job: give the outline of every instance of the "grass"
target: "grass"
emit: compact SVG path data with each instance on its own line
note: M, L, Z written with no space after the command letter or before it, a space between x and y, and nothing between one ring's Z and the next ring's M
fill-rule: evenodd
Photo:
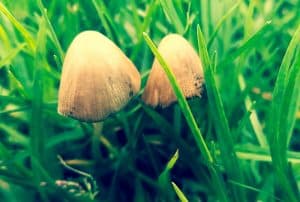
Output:
M130 1L64 1L20 0L16 3L8 0L1 0L0 8L0 201L196 201L300 201L299 187L300 161L300 25L300 0L282 1L256 1L178 0L174 1L156 0ZM97 30L113 40L136 65L142 76L142 88L138 95L121 111L111 116L101 124L82 123L57 114L57 93L63 59L68 46L77 33L88 29ZM185 99L169 66L156 48L160 40L168 33L179 33L188 40L199 54L203 64L206 88L202 98ZM157 57L170 81L179 102L169 107L153 109L143 104L140 96L147 80L154 57Z

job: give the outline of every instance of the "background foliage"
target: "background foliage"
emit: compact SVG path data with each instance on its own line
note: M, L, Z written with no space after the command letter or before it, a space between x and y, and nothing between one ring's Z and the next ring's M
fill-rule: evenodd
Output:
M208 201L299 201L300 164L300 107L300 58L299 54L300 34L300 0L237 1L225 0L173 0L110 1L56 0L49 1L33 0L1 0L0 5L0 195L0 201ZM188 100L189 106L184 105L185 100L179 97L179 103L164 109L152 109L141 102L140 96L135 97L123 110L105 120L104 125L83 123L57 115L57 93L64 54L75 35L84 30L97 30L113 40L136 65L142 76L142 87L144 87L153 59L153 53L158 54L154 46L150 49L151 39L157 44L168 33L181 33L199 52L204 65L206 84L206 90L202 97ZM202 135L212 159L207 159L196 143Z

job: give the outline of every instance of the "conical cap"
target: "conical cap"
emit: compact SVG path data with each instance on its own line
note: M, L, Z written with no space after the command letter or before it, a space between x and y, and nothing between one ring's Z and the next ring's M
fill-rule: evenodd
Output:
M67 51L63 66L58 101L58 112L63 115L68 116L83 121L91 122L103 120L112 113L116 112L126 105L130 98L140 90L140 75L134 65L115 44L99 32L93 31L84 31L76 36Z
M190 44L181 36L177 34L170 34L163 38L158 47L159 51L173 72L179 85L181 88L185 97L188 98L196 96L201 96L202 86L204 82L203 71L200 59ZM142 97L145 103L154 107L159 106L166 107L177 100L169 81L163 69L156 58L153 63L151 71L144 91Z

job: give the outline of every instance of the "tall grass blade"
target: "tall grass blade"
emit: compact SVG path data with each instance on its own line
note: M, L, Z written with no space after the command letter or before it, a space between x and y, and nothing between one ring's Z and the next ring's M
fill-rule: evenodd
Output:
M297 58L294 64L292 60L295 55L296 46L300 43L300 26L299 26L293 36L286 51L281 64L273 92L273 98L266 128L272 158L273 166L278 177L277 179L282 188L278 188L279 192L283 192L282 195L285 196L287 201L298 201L299 195L298 190L293 184L294 177L290 175L291 171L287 163L287 152L288 142L291 135L296 117L297 107L299 100L299 70L300 72L299 63L299 54L296 54Z
M199 24L197 27L198 42L199 48L199 53L203 61L204 75L206 83L206 87L209 101L212 112L215 116L213 117L215 125L220 146L221 154L225 168L226 173L227 172L230 179L243 183L244 181L243 173L242 172L234 150L234 144L229 127L227 119L225 113L223 105L218 88L217 89L216 83L213 72L204 37L201 30ZM246 201L246 198L244 190L233 186L232 188L233 200L236 201Z
M33 91L32 96L32 110L31 117L30 132L31 160L32 168L34 175L33 179L39 192L41 196L44 201L48 201L44 188L43 190L39 185L43 178L42 173L40 173L40 169L35 165L37 165L36 160L40 166L40 164L45 165L44 163L48 161L45 158L45 141L43 127L43 77L43 71L44 59L44 55L46 32L46 21L42 18L39 25L38 39L37 42L38 45L35 57L35 68L33 85L32 90Z

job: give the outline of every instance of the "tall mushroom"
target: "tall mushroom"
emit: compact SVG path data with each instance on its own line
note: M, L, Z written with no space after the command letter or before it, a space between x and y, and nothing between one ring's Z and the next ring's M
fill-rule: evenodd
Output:
M119 110L126 105L130 98L140 90L140 75L134 65L116 45L110 40L100 33L95 31L84 31L76 36L67 51L63 66L58 99L58 112L63 115L71 117L82 121L91 122L101 121L111 114Z
M204 82L202 65L200 60L198 56L190 44L181 36L177 34L169 34L163 38L158 47L159 51L165 60L172 70L177 80L179 85L183 92L184 96L188 98L196 96L200 97L202 90L202 86ZM142 98L145 103L154 107L159 106L166 107L177 100L169 81L163 69L156 58L153 63L152 67L145 89L143 93Z

